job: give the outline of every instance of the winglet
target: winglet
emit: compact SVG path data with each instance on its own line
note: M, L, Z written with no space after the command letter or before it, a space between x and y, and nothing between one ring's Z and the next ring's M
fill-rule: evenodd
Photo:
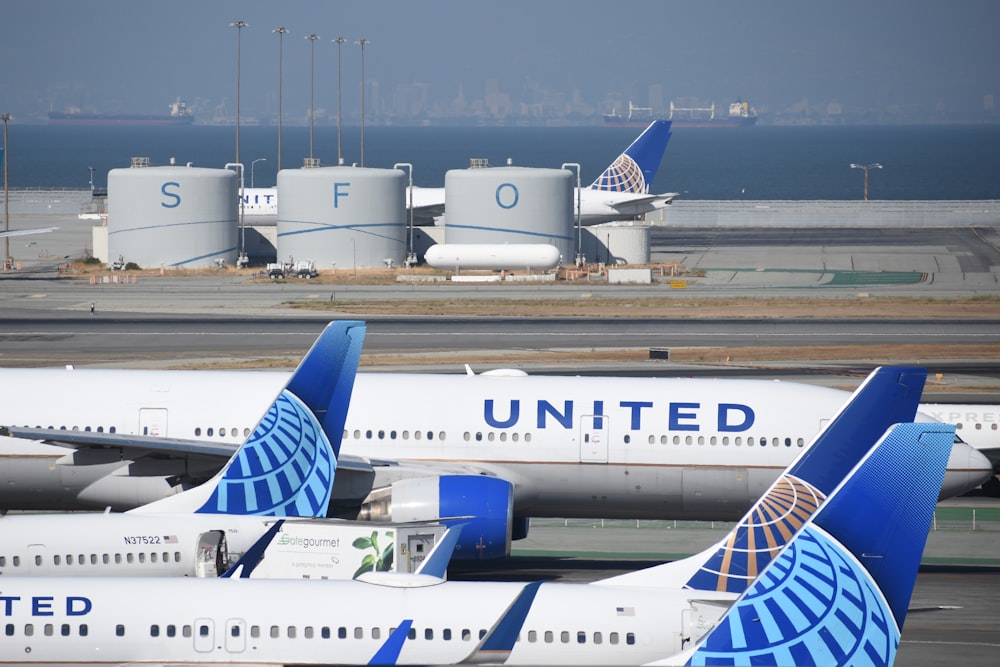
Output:
M709 664L837 665L862 664L892 666L899 644L902 627L954 438L954 425L932 423L909 423L894 426L719 621L691 650L665 661L670 664L704 665Z
M309 350L285 387L274 401L253 432L227 464L212 480L198 487L138 508L132 512L186 512L305 517L325 516L330 498L345 421L365 331L364 322L343 321L330 323Z
M446 575L448 566L465 523L451 523L429 553L416 569L415 574L434 576L440 579L444 579Z
M590 189L616 192L647 193L658 170L671 135L671 120L657 120L652 122L628 148L591 184Z
M831 421L755 504L733 530L723 539L686 584L689 588L740 593L760 573L835 487L839 485L893 423L912 422L916 413L926 377L926 369L913 367L882 367L873 371Z
M252 573L262 560L268 547L282 527L284 519L276 521L243 555L238 561L225 572L218 578L250 578Z

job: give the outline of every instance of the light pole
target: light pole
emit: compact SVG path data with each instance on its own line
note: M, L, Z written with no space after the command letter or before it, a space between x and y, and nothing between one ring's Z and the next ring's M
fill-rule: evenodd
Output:
M314 102L314 47L315 41L319 38L317 34L313 33L304 37L310 41L310 98L309 121L309 137L310 149L309 153L310 163L313 159L313 140Z
M347 41L344 37L340 36L331 41L337 44L338 50L337 85L337 126L338 148L338 165L343 165L342 145L341 136L341 48L343 43Z
M9 207L8 202L9 198L8 179L8 123L12 116L8 113L3 113L0 117L3 124L3 169L4 191L4 231L9 233ZM6 270L10 256L9 236L4 236L4 247L3 268Z
M868 201L869 198L868 193L868 175L870 169L883 169L882 165L878 163L873 163L865 165L853 163L850 163L850 168L863 169L864 173L864 201Z
M242 20L237 20L229 24L232 27L236 27L238 32L237 49L237 84L236 107L236 145L235 162L240 164L240 106L241 92L240 88L241 70L241 33L243 28L248 27L248 24Z
M356 42L361 48L361 158L360 163L363 168L365 164L365 86L365 46L371 42L363 37Z
M251 189L255 188L254 183L254 167L256 163L262 161L266 161L267 157L263 157L252 160L251 165Z
M271 32L279 34L279 71L278 110L278 138L277 161L277 170L280 171L282 167L282 122L283 116L282 112L283 90L283 37L288 31L285 27L279 26Z
M584 265L584 256L582 244L581 203L581 165L578 163L563 163L561 169L573 169L576 173L576 189L575 187L576 199L575 205L576 211L577 247L576 251L575 264L578 269Z
M93 197L94 189L94 179L95 167L91 166L88 166L89 174L89 185Z

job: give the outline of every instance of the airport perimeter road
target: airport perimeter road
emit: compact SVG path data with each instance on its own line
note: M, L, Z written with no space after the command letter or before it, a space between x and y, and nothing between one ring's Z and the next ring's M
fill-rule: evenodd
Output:
M644 319L622 320L547 318L468 318L374 317L367 319L366 353L455 354L490 351L547 350L575 351L582 361L591 351L654 348L761 346L895 345L906 343L934 345L975 344L1000 344L1000 330L995 320L967 321L903 320L819 320L815 319L707 320ZM168 359L302 355L330 319L353 319L357 316L335 315L288 318L132 317L102 314L67 317L8 311L0 335L0 362L8 366L119 362L132 359Z

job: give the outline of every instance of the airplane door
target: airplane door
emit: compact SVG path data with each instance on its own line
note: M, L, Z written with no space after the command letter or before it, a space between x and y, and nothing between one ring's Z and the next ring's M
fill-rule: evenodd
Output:
M194 647L195 651L204 653L211 652L214 648L214 620L205 618L200 618L195 620L194 627Z
M234 653L239 653L244 651L246 647L246 622L242 619L229 619L226 621L225 642L225 647L227 652Z
M163 408L141 408L139 412L139 433L146 436L163 437L167 435L167 409Z
M224 532L220 530L204 532L199 537L196 549L194 564L195 576L205 578L214 578L228 569L228 547Z
M604 415L582 415L580 421L579 441L580 445L580 463L608 463L608 417Z

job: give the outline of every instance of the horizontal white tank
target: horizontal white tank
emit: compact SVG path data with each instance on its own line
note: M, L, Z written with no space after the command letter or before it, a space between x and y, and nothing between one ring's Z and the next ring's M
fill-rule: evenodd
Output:
M453 270L516 270L525 269L544 270L556 267L560 263L561 255L557 247L546 244L438 244L429 248L424 256L425 262L433 268Z
M218 262L235 263L238 251L238 186L236 173L230 170L175 166L111 169L108 174L108 253L111 261L133 262L144 268L157 267L201 268L215 266Z

